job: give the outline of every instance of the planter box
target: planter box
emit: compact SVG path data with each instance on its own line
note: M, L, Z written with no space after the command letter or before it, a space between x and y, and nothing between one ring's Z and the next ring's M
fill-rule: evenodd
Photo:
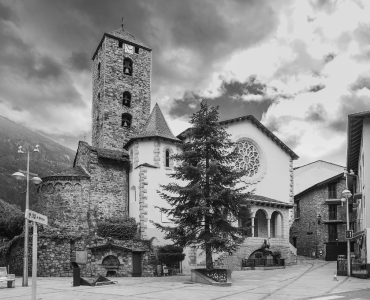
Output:
M211 270L203 269L192 269L191 272L191 281L199 283L211 285L216 286L231 286L232 283L231 278L231 270L229 269L215 269Z

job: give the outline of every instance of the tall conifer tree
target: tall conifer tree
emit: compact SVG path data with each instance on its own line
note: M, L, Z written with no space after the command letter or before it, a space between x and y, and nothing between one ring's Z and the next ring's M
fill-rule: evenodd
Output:
M156 227L165 232L165 239L171 239L177 245L182 247L193 246L206 250L206 269L213 269L212 252L234 252L243 241L248 229L246 220L250 217L249 204L246 200L251 193L244 192L246 187L241 178L246 174L246 170L235 169L234 163L238 154L237 145L230 140L230 136L226 131L225 127L219 124L218 107L208 107L207 103L203 101L200 105L200 110L192 115L190 121L192 125L185 133L185 141L181 146L182 152L171 157L178 163L174 166L175 173L168 175L177 181L166 185L161 185L162 192L158 191L161 197L170 204L172 208L159 208L161 212L170 216L174 223L174 227L154 223Z

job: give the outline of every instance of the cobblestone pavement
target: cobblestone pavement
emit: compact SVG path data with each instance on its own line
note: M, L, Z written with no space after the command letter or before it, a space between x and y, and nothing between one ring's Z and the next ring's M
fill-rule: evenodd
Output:
M189 276L151 277L132 277L116 278L120 284L112 286L90 287L85 286L71 287L72 278L38 278L37 299L42 300L72 300L121 299L137 300L141 299L152 300L157 299L188 300L214 300L218 299L233 300L240 299L277 300L304 299L341 300L351 299L355 300L370 299L369 291L370 287L370 280L344 277L338 277L338 281L332 279L336 268L336 263L311 260L301 261L298 265L276 270L236 271L232 273L233 283L231 287L217 287L199 284L192 284ZM28 287L21 287L21 278L16 278L16 288L12 289L6 288L6 283L0 283L0 300L21 299L31 299L31 280ZM368 298L363 298L368 294Z

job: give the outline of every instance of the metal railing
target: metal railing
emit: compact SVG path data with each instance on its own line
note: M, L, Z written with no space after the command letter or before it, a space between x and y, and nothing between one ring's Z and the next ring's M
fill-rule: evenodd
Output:
M281 266L285 266L285 259L266 259L262 258L260 259L243 259L242 262L242 267L266 267Z

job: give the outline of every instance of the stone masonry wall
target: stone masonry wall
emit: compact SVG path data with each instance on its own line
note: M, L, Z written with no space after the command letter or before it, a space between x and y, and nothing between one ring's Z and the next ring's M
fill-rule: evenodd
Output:
M299 200L297 199L294 201L300 201L300 218L296 218L291 228L291 239L296 236L297 240L297 255L312 256L313 251L316 251L316 242L317 244L317 251L321 250L323 254L320 258L325 260L325 245L324 243L329 241L328 229L328 225L322 222L329 219L329 206L323 203L328 199L328 185L324 185L303 195ZM339 224L337 225L338 231L338 241L341 242L346 241L345 236L346 224ZM345 221L346 219L346 206L337 205L337 219ZM341 193L345 188L345 179L342 179L337 185L337 198L341 198ZM317 224L317 217L319 213L321 215L322 225ZM310 235L307 235L307 232L314 232Z
M77 154L76 152L75 166L79 166L83 168L86 172L90 173L90 154L91 150L84 144L80 142L79 144Z
M106 36L101 48L93 61L93 141L92 145L107 149L118 150L122 150L124 144L136 133L143 127L150 114L151 94L151 52L140 47L138 55L135 53L131 54L124 51L125 47L120 48L118 40ZM129 57L133 63L133 71L132 76L123 73L123 59ZM125 128L121 126L123 113L129 113L132 117L131 128ZM131 107L127 107L122 104L123 94L126 90L131 93ZM98 80L97 71L99 62L101 62L101 75ZM100 94L100 102L97 96Z
M121 162L113 160L101 158L94 152L91 153L90 168L91 177L90 188L90 206L93 211L94 216L99 219L114 217L122 217L127 215L127 210L126 212L128 197L128 177L127 168L129 167L126 162Z
M62 227L74 232L87 232L89 226L88 221L89 201L88 192L90 184L88 179L77 179L72 177L66 178L61 177L54 181L51 180L43 182L38 188L38 201L33 209L42 214L47 215L50 226Z
M44 236L39 233L38 244L38 271L37 275L40 277L71 277L73 273L70 264L71 261L75 261L76 254L76 250L87 250L87 263L79 263L81 277L101 275L106 276L107 270L102 264L102 260L109 255L114 255L120 260L120 266L115 276L132 276L132 249L140 248L148 251L142 253L142 276L153 276L154 271L149 262L150 251L144 244L139 241L131 241L110 240L113 244L129 248L128 250L106 249L99 249L95 250L87 248L107 244L108 239L96 239L89 243L89 241L80 239L75 241L72 241L66 238L53 238ZM10 273L21 277L23 273L23 238L16 241L5 255L0 251L0 266L9 266ZM32 271L32 236L29 237L29 265L28 272L31 277Z

